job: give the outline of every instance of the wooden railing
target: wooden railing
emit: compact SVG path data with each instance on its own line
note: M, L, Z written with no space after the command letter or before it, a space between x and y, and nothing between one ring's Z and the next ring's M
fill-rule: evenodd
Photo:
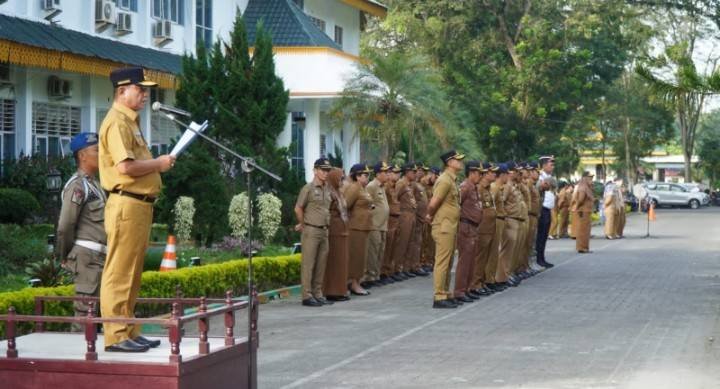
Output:
M224 299L206 298L183 298L178 290L175 298L138 298L137 304L169 304L172 308L169 318L107 318L95 316L96 304L100 300L96 297L64 296L39 296L35 298L35 315L17 315L15 308L11 306L6 315L0 315L0 322L5 322L7 342L7 358L19 358L16 343L16 323L21 322L35 322L34 332L41 332L45 331L45 323L66 323L83 325L85 330L86 351L84 360L97 361L96 342L98 333L96 324L109 323L119 323L141 325L146 324L163 326L168 329L168 336L171 348L169 359L171 363L182 363L179 346L182 339L183 325L198 320L199 340L199 355L207 355L210 351L208 340L209 323L211 317L223 315L225 328L224 335L225 346L231 346L235 344L234 328L235 324L235 312L249 306L252 323L248 341L250 348L257 341L257 333L258 301L256 295L251 296L250 302L246 301L234 300L229 290ZM82 301L89 304L88 316L82 317L45 316L45 302L73 302ZM186 315L182 315L184 305L197 305L197 311ZM208 304L219 305L209 309Z

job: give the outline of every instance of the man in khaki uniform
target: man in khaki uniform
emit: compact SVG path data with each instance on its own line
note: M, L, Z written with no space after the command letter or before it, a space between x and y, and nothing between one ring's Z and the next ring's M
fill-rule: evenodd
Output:
M497 252L498 243L496 239L496 218L497 216L495 204L491 190L491 185L496 179L496 172L500 169L485 161L482 166L483 175L477 186L478 195L483 207L483 214L478 230L479 250L476 269L470 292L477 296L489 295L495 292L487 285L494 285L498 259Z
M421 268L421 259L423 240L425 234L425 230L429 227L425 219L427 212L428 198L425 190L425 186L420 182L426 175L426 168L423 163L417 164L416 174L416 178L412 185L413 187L413 194L416 201L416 221L411 243L409 247L410 252L409 256L413 262L408 267L410 272L416 276L424 277L429 276L428 272Z
M522 174L518 169L515 162L508 162L508 169L509 174L508 179L503 188L504 208L506 214L504 234L502 239L500 250L500 261L508 266L505 270L506 284L513 287L519 286L521 280L513 274L516 268L517 262L517 252L520 248L521 229L523 225L527 220L527 210L522 192L518 187Z
M403 279L395 275L395 268L393 258L393 253L399 229L400 211L400 204L398 201L395 188L396 183L400 178L401 169L398 165L394 165L388 173L388 181L383 185L389 209L388 229L387 230L383 261L381 269L380 282L385 285L393 283L397 281L402 281Z
M432 237L432 230L430 226L426 224L425 227L422 242L421 264L424 271L428 273L432 271L435 253L435 244ZM424 177L421 183L424 187L428 203L431 201L433 188L438 176L441 174L440 169L436 167L431 167Z
M575 232L576 240L576 248L577 252L583 254L590 253L589 247L589 243L591 228L591 217L594 205L594 194L591 185L594 175L588 172L584 172L581 180L576 187L573 194L571 205L571 209L573 220L573 228Z
M403 177L396 184L396 195L400 205L400 211L399 230L395 244L393 255L393 259L395 266L395 275L403 280L416 277L408 266L412 263L410 245L413 236L416 220L416 210L417 206L414 194L414 183L417 166L413 163L408 163L403 168Z
M462 160L466 157L452 149L441 156L445 169L438 179L434 187L432 199L428 207L427 220L432 224L432 236L436 244L436 255L433 273L434 295L433 308L454 308L458 307L458 302L452 298L450 291L450 281L453 258L455 251L456 238L460 213L458 189L456 185L457 173L463 169Z
M365 285L361 285L365 288L375 286L380 286L385 284L379 282L381 268L386 242L386 236L390 211L387 197L386 197L384 185L388 180L390 166L385 162L379 162L374 167L375 178L367 185L366 189L372 200L373 209L371 217L372 223L372 229L368 236L368 245L367 252L366 271L364 279Z
M507 214L505 210L505 200L504 193L505 187L511 178L509 168L511 167L506 163L499 163L496 180L491 184L490 189L495 206L496 214L496 227L495 242L496 246L491 248L491 255L489 262L495 261L497 263L495 275L495 284L488 284L488 288L496 292L504 291L508 286L508 274L511 263L507 262L507 257L501 255L501 251L506 244L506 226ZM492 256L496 257L494 260Z
M528 206L529 224L528 234L526 238L527 254L526 267L524 276L532 276L538 273L540 269L536 262L535 246L541 209L540 196L540 192L537 187L537 183L539 176L537 163L531 162L525 166L529 176L527 180L527 187L530 193L530 202Z
M329 240L330 206L332 201L330 188L326 181L328 173L332 168L329 161L323 157L314 162L314 179L302 188L297 199L294 210L298 223L294 229L301 232L301 268L302 306L317 307L328 304L323 294L322 288L329 249Z
M559 238L566 238L570 237L569 225L570 223L570 208L572 199L572 195L574 191L574 187L571 183L567 183L560 193L558 203L559 212L558 210L559 223L558 232Z
M520 221L520 225L517 238L517 245L515 253L514 262L512 273L518 275L525 271L527 266L528 258L527 236L529 232L529 214L530 194L527 183L529 176L529 172L524 163L516 164L517 172L515 176L515 188L521 193L522 205L520 213L517 220ZM522 276L518 276L519 279L525 278Z
M105 261L106 245L107 240L104 228L104 216L106 196L96 178L98 170L98 139L96 133L81 133L72 138L70 147L78 167L77 172L66 182L61 196L62 204L57 230L56 253L63 266L71 272L75 286L75 293L79 296L98 296L101 276ZM80 301L74 301L75 316L87 316L90 304ZM73 323L72 330L81 332L82 326Z
M465 168L465 179L459 186L460 198L460 222L457 235L458 260L456 268L455 285L453 295L456 301L468 303L480 298L480 295L473 293L469 291L474 277L480 250L479 228L483 218L483 205L478 193L477 186L481 179L484 171L479 161L467 161Z
M166 155L153 159L139 125L139 113L145 105L149 95L148 87L157 86L154 82L145 79L143 69L136 67L116 70L111 73L110 78L115 89L114 102L99 129L99 169L102 186L109 195L105 210L105 230L107 234L107 255L100 288L100 299L101 315L106 318L133 318L135 310L153 215L153 205L161 189L160 173L168 171L174 164L175 157ZM159 345L160 341L152 341L140 336L140 326L120 323L105 323L104 328L105 351L142 352Z

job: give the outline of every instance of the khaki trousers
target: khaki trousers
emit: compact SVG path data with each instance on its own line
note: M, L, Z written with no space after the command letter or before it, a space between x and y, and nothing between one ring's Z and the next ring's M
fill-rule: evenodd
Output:
M527 240L526 242L529 227L529 223L527 219L521 222L519 220L518 232L516 238L516 246L513 253L514 255L511 268L511 274L519 271L527 260Z
M549 231L549 236L555 237L555 238L559 237L559 227L560 225L559 220L559 216L558 212L557 207L556 207L551 210L551 223Z
M529 267L529 258L533 255L535 243L537 235L538 222L538 218L534 216L530 216L528 222L529 222L528 233L526 239L526 252L524 265Z
M621 237L623 236L626 223L626 213L624 208L619 212L618 217L618 221L617 225L616 236Z
M450 290L450 283L451 271L455 249L456 239L457 232L455 228L442 227L444 224L432 225L432 236L436 244L436 253L433 274L434 296L435 301L447 299L452 297Z
M100 302L101 316L105 318L135 318L135 307L141 284L141 279L153 216L153 205L130 197L115 195L111 195L106 203L104 224L107 236L107 253L100 286ZM104 340L107 347L129 339L133 339L140 335L140 326L120 323L104 323Z
M485 287L486 283L494 283L497 264L497 254L494 258L494 263L491 263L491 256L492 248L495 247L495 251L497 251L497 246L494 241L495 234L478 234L478 254L475 271L472 280L470 287L472 289L480 289Z
M475 276L475 272L479 255L479 239L478 228L462 221L459 223L457 244L458 254L458 261L455 274L455 284L454 297L464 296L472 284L473 280Z
M409 262L408 257L410 244L413 239L416 217L414 212L402 212L400 216L400 222L393 252L393 260L395 268L395 272L412 270L405 267L405 264Z
M425 224L423 231L422 245L421 260L421 266L428 266L432 267L434 262L435 250L435 243L432 237L432 230L429 225Z
M591 212L587 211L578 211L572 213L573 221L574 231L576 235L576 251L589 251L589 242L591 230Z
M399 217L391 216L388 222L388 230L386 233L385 245L381 270L382 275L388 276L394 273L395 269L393 258L393 253L399 230Z
M421 222L416 219L415 225L413 231L407 253L406 262L403 269L407 271L418 270L420 265L422 242L425 228L426 224Z
M366 281L375 281L379 279L380 272L386 244L386 231L378 231L374 230L369 232L368 240L366 268L364 279Z
M558 230L558 237L567 237L569 233L569 225L570 217L568 208L565 208L558 211L558 225L559 223Z
M617 211L614 206L609 206L604 208L605 221L604 228L604 233L606 237L615 237L617 233L618 227L618 218Z
M74 246L67 256L67 260L65 266L72 274L73 282L75 286L75 292L77 296L86 297L99 296L101 278L105 260L105 255L80 246ZM89 309L89 303L81 301L73 301L75 317L83 317L87 316ZM73 332L77 332L84 331L84 325L73 323L71 327ZM95 316L99 311L99 307L95 306L96 311Z
M503 234L502 237L499 250L499 255L498 272L496 278L496 282L506 282L512 273L512 268L515 255L521 222L514 219L507 218L504 222Z
M301 275L302 297L304 299L314 297L318 298L323 296L322 288L329 247L328 240L328 230L309 226L306 225L303 229L301 239Z

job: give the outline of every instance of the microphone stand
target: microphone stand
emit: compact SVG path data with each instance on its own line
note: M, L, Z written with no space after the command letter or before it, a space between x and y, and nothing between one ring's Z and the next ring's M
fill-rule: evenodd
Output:
M248 319L248 340L249 344L248 351L248 388L253 389L257 387L256 376L255 345L258 341L257 336L258 296L254 283L253 265L252 261L253 257L252 240L252 214L253 194L251 185L252 183L251 173L256 169L279 182L282 181L282 178L260 166L251 158L243 156L226 147L214 139L192 128L187 124L177 119L174 114L162 111L156 111L162 113L173 122L192 132L241 161L241 169L245 175L248 194L248 230L247 237L249 246L247 254L248 256L248 274L247 281L249 306Z

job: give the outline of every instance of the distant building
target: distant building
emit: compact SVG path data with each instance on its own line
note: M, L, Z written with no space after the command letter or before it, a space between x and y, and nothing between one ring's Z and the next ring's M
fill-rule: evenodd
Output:
M193 53L198 41L210 46L217 38L227 41L238 9L245 15L251 46L254 41L255 25L260 19L272 34L275 47L277 73L290 91L287 124L277 143L283 146L295 145L291 164L310 179L312 163L318 156L333 153L336 146L341 150L346 166L359 160L359 141L353 124L347 123L341 128L333 128L325 114L343 89L345 79L352 73L359 58L360 37L367 17L384 17L387 11L385 6L373 0L27 0L8 0L0 4L0 148L0 159L15 158L20 155L37 154L48 156L61 156L67 153L70 137L81 131L96 131L112 102L112 88L106 76L115 68L138 64L147 68L151 77L159 81L161 87L152 93L151 100L173 105L175 98L176 76L181 70L181 54ZM167 152L170 143L178 134L176 127L163 116L145 109L139 117L147 140L155 154Z

